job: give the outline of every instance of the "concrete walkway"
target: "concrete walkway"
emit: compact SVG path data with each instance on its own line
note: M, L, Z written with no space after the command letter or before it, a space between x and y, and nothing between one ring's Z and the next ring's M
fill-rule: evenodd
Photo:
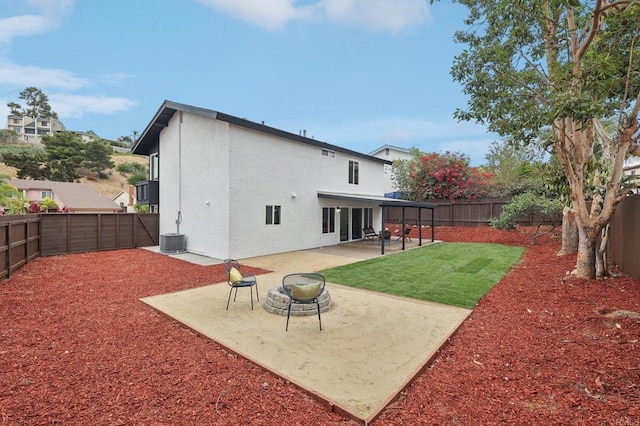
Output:
M333 306L322 315L323 331L319 330L317 316L290 318L289 331L285 332L286 317L269 313L258 303L251 309L248 289L239 289L236 301L225 311L229 288L224 282L199 288L141 299L142 301L246 358L299 386L329 404L336 412L369 423L408 384L471 312L466 309L393 296L327 283ZM275 272L258 276L260 299L262 303L270 288L279 286L284 275L295 272L311 272L379 256L379 250L360 243L351 243L331 247L244 259L241 264L267 269ZM183 254L175 257L201 264L221 262L195 255Z

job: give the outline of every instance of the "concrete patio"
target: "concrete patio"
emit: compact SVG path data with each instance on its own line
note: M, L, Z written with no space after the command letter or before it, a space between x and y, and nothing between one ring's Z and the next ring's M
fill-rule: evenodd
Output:
M236 300L225 310L229 288L224 282L189 290L144 298L142 301L222 345L231 351L254 362L304 389L330 406L335 411L364 422L372 421L425 366L440 347L468 316L470 310L351 288L327 282L333 306L322 315L323 331L319 330L317 316L291 317L288 332L284 332L286 317L269 313L261 305L270 288L279 286L283 276L289 273L316 271L379 256L379 244L360 242L303 251L243 259L240 264L268 269L275 272L258 276L260 302L251 309L248 289L240 289ZM186 253L171 256L199 264L214 264L222 261ZM397 242L386 253L392 253L401 242ZM418 247L415 241L406 246Z

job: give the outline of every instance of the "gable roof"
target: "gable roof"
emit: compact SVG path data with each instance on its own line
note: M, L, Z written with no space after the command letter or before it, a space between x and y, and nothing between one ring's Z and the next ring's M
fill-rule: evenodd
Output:
M72 211L102 211L106 210L119 211L120 207L111 199L100 194L90 185L85 183L63 182L35 180L13 179L6 181L20 190L39 190L52 191L55 197L63 202L65 207Z
M226 122L230 124L247 128L259 132L280 137L295 142L302 143L337 152L344 153L351 156L363 158L385 164L392 164L387 160L381 159L334 145L323 142L285 131L216 111L188 105L165 100L130 151L135 154L144 155L150 155L151 151L159 142L159 135L163 128L167 127L170 120L176 112L180 111Z

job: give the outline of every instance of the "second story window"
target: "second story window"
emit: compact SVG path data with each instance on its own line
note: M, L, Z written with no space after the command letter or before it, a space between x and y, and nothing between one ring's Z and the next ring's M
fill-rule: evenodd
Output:
M158 153L155 153L150 155L149 160L150 158L150 171L149 180L150 180L154 181L159 180L159 160Z
M281 206L275 205L266 205L266 225L279 225L281 222Z
M331 158L335 158L335 153L336 152L325 149L322 149L322 156Z
M359 185L359 162L350 160L349 163L349 184Z
M48 121L41 121L41 124L40 125L44 127L46 127L50 124L49 123Z
M52 193L52 191L41 191L41 199L43 199L47 198L47 197L51 199L53 198Z

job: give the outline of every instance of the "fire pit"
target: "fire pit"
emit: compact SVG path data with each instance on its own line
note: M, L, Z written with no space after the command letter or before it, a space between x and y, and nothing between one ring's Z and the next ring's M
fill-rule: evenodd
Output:
M270 288L263 304L263 307L270 313L287 316L287 311L289 304L289 298L284 292L282 286L275 286ZM313 315L317 315L317 308L316 304L293 304L291 307L291 315L300 316ZM331 308L331 298L328 289L326 288L319 298L320 310L322 314Z

